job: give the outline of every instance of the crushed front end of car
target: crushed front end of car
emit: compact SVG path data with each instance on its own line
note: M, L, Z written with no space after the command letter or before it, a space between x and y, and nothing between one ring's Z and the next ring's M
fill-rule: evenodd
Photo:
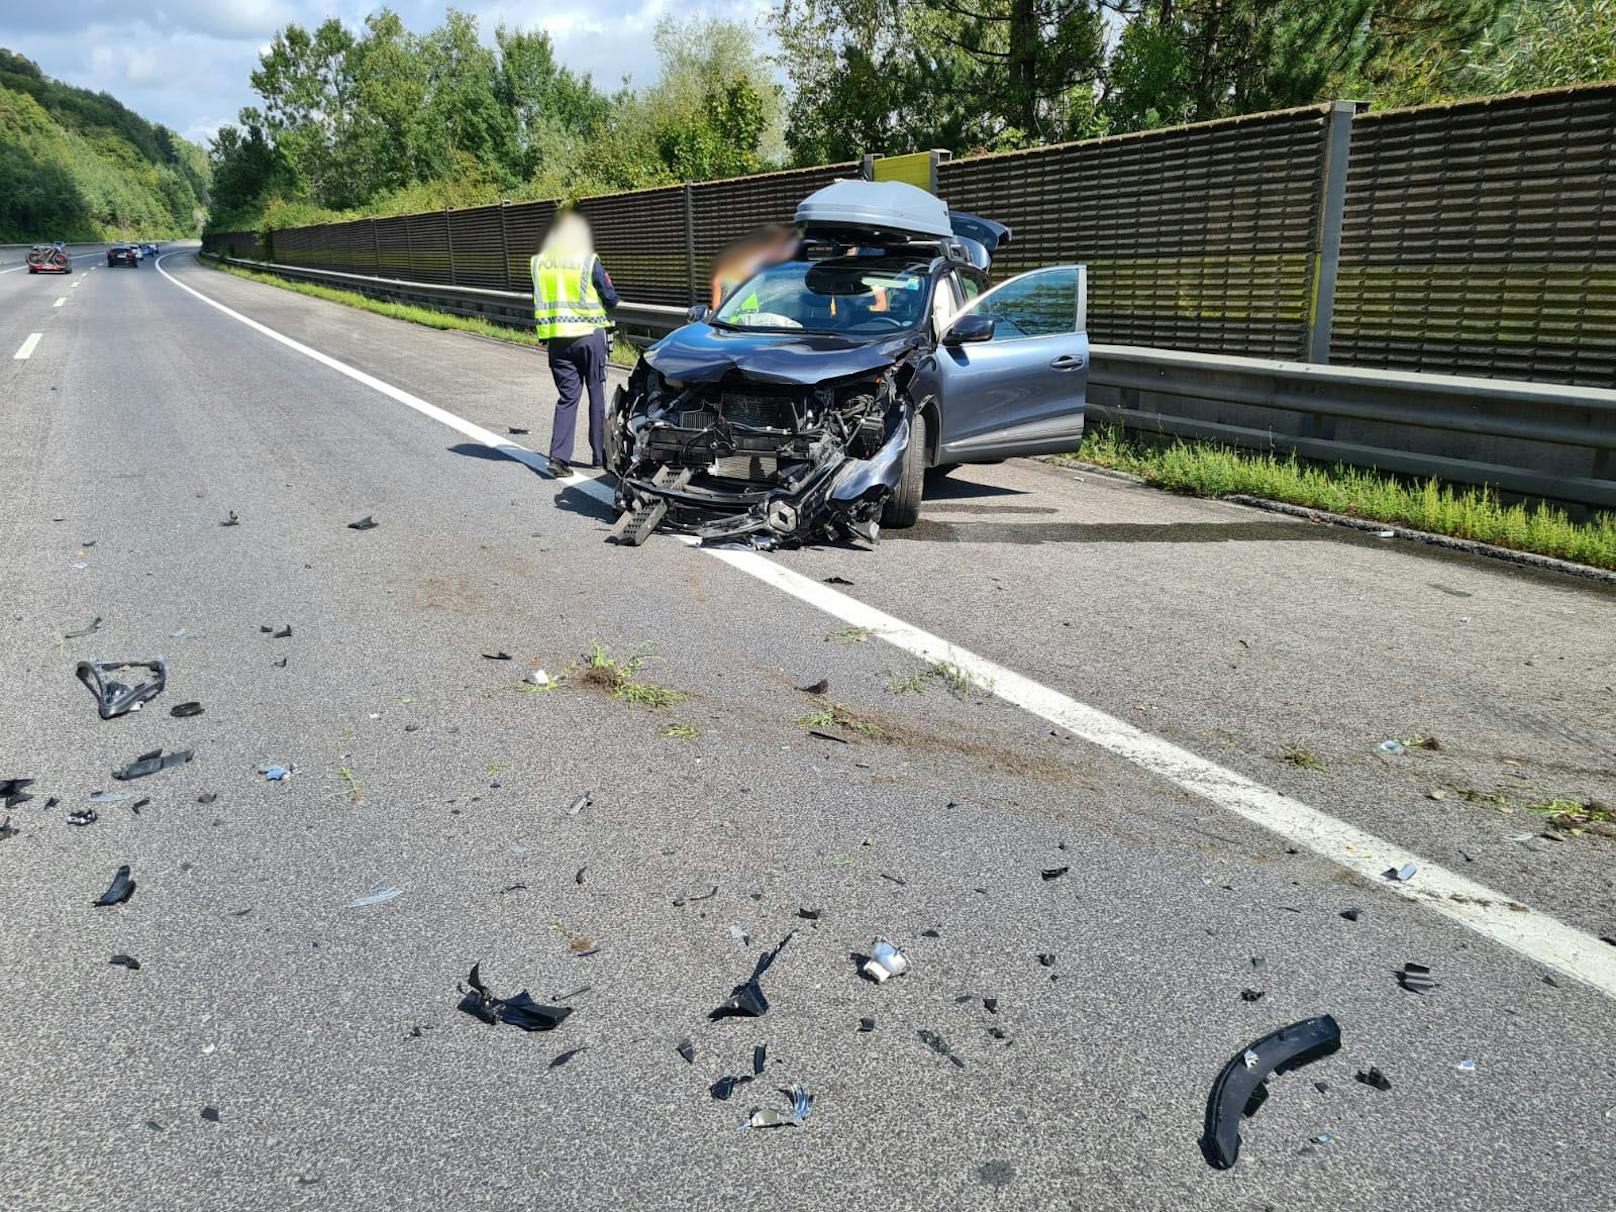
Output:
M608 423L608 459L617 476L616 506L622 511L612 535L622 544L639 545L656 529L693 536L705 542L739 542L758 547L791 546L846 538L874 545L883 506L898 483L910 437L912 410L904 390L910 371L904 358L850 375L812 383L758 380L735 366L716 377L681 382L657 371L654 354L643 358L614 401Z

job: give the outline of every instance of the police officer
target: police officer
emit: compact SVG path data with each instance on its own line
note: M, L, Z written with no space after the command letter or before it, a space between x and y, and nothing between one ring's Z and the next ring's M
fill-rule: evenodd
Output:
M548 361L558 394L549 453L553 471L560 476L570 475L578 406L585 388L589 397L589 436L593 467L604 464L604 387L608 354L604 331L608 324L607 309L617 306L618 296L605 269L594 252L587 221L571 211L558 219L538 253L531 258L536 334L547 343Z

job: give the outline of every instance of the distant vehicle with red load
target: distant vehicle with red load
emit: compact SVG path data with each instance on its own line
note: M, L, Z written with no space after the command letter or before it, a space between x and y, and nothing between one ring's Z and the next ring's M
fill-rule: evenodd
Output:
M70 274L72 270L71 258L61 243L53 244L36 244L27 254L25 260L30 274L43 273L57 273Z

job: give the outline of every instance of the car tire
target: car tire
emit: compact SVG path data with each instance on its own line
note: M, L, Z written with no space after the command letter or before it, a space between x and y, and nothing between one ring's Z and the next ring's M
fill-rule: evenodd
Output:
M944 479L963 465L959 463L944 463L928 468L926 474L929 479Z
M927 416L917 411L911 419L909 441L903 456L899 481L882 509L881 526L888 529L906 529L915 525L920 515L925 474L925 454L927 443Z

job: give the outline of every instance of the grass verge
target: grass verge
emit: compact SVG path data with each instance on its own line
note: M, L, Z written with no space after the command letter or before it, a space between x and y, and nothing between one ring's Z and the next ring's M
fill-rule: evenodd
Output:
M1446 484L1436 479L1414 483L1370 469L1304 462L1296 457L1246 451L1215 444L1193 444L1181 440L1162 446L1130 439L1118 426L1092 430L1077 451L1055 457L1063 463L1088 463L1129 472L1155 486L1171 491L1214 498L1243 494L1576 562L1616 571L1616 514L1602 513L1589 522L1573 522L1563 510L1547 505L1504 504L1491 489Z
M546 343L531 332L476 319L416 306L374 299L359 293L285 279L274 275L204 260L203 264L224 273L361 310L442 330L459 331L514 344L543 348ZM613 346L612 363L631 369L638 360L637 350L620 338Z

